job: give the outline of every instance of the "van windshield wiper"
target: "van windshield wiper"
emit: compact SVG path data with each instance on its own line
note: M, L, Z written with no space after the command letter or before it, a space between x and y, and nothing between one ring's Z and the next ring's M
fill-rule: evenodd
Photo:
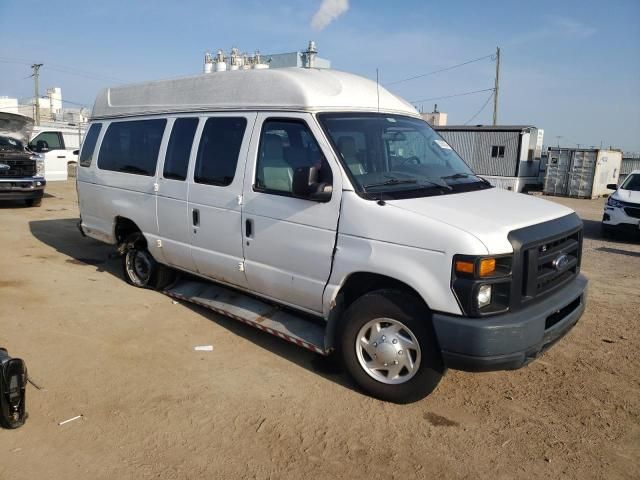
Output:
M431 180L425 179L421 179L421 181L425 181L429 183L429 185L419 184L417 179L402 179L392 178L383 182L362 185L363 190L374 187L383 186L393 185L408 184L417 184L415 189L421 189L429 187L434 187L447 190L452 190L452 187L448 185L435 182Z
M477 175L462 173L455 173L455 174L439 177L444 180L449 179L458 179L467 178L471 176L475 176Z
M370 188L382 186L392 185L409 184L413 184L417 183L417 179L402 179L392 178L385 181L381 182L362 185L362 188L367 189L365 188Z

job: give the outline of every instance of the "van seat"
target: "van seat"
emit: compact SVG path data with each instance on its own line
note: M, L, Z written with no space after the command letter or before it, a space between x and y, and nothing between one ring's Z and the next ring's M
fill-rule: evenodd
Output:
M285 191L290 192L292 188L293 171L291 167L284 159L284 151L281 136L274 134L266 134L264 138L263 157L261 162L262 168L261 175L264 187L269 190Z
M354 175L361 175L366 173L364 168L357 156L356 144L354 138L351 136L341 136L338 140L338 148L346 164Z

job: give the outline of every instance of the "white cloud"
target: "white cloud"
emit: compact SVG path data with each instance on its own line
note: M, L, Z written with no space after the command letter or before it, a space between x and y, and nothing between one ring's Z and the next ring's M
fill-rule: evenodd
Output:
M312 28L317 31L321 31L335 19L346 12L349 8L349 0L323 0L319 8L312 17L311 24Z

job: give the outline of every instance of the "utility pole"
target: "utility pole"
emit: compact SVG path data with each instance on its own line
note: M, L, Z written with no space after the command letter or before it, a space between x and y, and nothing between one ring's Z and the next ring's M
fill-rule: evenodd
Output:
M44 64L34 64L30 67L33 69L34 84L35 90L35 123L38 127L40 124L40 115L39 92L39 70Z
M493 125L496 126L498 117L498 104L499 86L500 64L500 48L496 46L496 72L495 76L494 97L493 122Z

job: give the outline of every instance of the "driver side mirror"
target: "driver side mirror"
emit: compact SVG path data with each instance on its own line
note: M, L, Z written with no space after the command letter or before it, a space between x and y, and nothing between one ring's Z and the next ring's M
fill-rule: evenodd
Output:
M332 193L332 186L325 183L318 183L318 169L314 166L297 167L294 171L292 185L292 192L294 196L298 198L321 202L326 202L330 201Z
M38 140L35 145L32 143L29 144L29 147L34 151L39 153L43 153L48 151L49 150L47 141L42 140Z
M606 187L607 189L612 190L617 190L618 188L617 184L607 184Z

